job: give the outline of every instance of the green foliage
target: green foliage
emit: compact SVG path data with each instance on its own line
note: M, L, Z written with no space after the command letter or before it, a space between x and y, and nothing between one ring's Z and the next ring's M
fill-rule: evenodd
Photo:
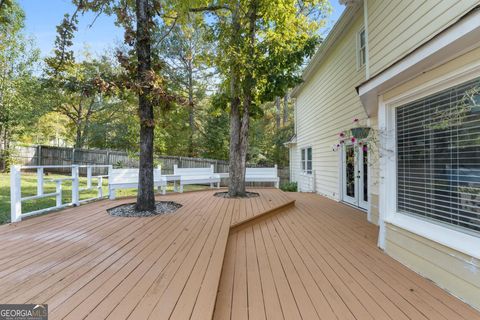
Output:
M280 189L283 191L288 192L297 192L298 186L297 187L297 182L287 182L289 183L284 183L280 185Z
M199 144L201 152L200 153L201 157L222 160L228 160L229 136L229 118L225 108L227 102L224 94L217 94L212 97L211 104L201 116L201 121L203 124L202 133Z
M43 112L36 104L37 99L35 95L39 84L34 74L38 66L38 61L39 51L35 48L31 39L27 39L23 34L24 22L25 17L23 12L15 1L7 1L3 6L0 13L0 125L0 135L2 143L0 149L8 149L10 144L10 140L16 136L20 136Z

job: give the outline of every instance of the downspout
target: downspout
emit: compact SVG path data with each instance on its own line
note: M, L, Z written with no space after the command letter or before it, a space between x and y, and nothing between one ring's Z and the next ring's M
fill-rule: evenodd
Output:
M370 68L369 59L369 39L368 18L368 0L363 0L364 6L364 20L365 40L365 49L366 53L365 66L365 72L366 80L370 79L370 75L369 66Z

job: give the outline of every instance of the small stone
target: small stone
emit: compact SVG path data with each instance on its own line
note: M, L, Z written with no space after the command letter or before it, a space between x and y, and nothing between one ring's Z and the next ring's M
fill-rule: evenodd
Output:
M160 201L155 203L156 207L154 211L135 211L135 203L124 204L107 210L110 215L120 217L149 217L163 214L172 213L183 206L181 204L171 201Z
M259 193L253 192L247 192L246 191L245 196L241 197L230 197L228 192L216 192L214 195L214 196L224 198L248 198L259 197Z

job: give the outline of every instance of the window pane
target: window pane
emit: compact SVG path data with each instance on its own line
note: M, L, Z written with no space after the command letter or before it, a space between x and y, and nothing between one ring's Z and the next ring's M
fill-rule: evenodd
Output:
M306 167L305 166L305 149L301 149L301 159L302 167L302 171L305 171Z
M346 145L345 148L346 148L345 152L346 182L346 194L350 197L355 197L355 155L354 146L352 145Z
M363 201L368 202L368 149L366 145L361 149L363 154Z
M397 108L396 112L397 132L397 176L397 210L472 230L480 231L480 78Z

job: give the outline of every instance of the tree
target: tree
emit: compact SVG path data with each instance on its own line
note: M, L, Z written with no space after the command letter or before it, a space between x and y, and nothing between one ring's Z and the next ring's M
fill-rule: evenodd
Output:
M34 75L38 60L39 52L33 45L31 40L25 38L23 34L24 24L24 13L16 2L8 0L0 7L0 156L5 162L5 157L1 155L7 153L10 147L10 142L13 135L18 134L24 130L41 114L41 110L35 106L33 94L38 87L38 81ZM5 164L3 163L1 168L5 168Z
M212 42L206 39L206 30L203 24L197 19L191 16L185 24L173 26L167 36L165 30L160 31L160 37L165 36L157 42L158 50L161 58L165 64L165 72L169 79L169 83L173 86L172 90L185 97L187 102L189 131L188 150L188 156L196 156L195 134L197 130L196 115L199 102L206 98L206 93L211 85L211 80L214 75L213 69L209 65L209 58L213 53Z
M49 102L52 106L53 111L60 113L69 118L75 133L75 148L83 148L86 144L88 135L92 120L100 113L105 114L118 112L120 103L118 86L115 84L117 75L112 63L107 57L104 56L99 59L87 59L79 63L72 62L60 71L55 69L57 65L58 61L54 59L47 59L47 73L51 76L45 80L45 94L50 96Z
M297 71L306 58L312 55L319 39L316 34L323 21L323 15L328 9L328 2L324 0L291 0L287 1L273 0L226 0L221 2L210 3L209 5L192 9L193 12L212 12L216 14L217 23L213 26L219 47L216 63L229 90L230 135L229 166L230 175L229 196L234 197L245 195L245 173L248 145L248 136L251 116L257 114L262 102L271 101L277 96L283 96L288 89L301 81Z
M124 28L124 40L125 46L122 50L118 50L117 57L125 72L121 86L136 93L138 101L138 112L140 123L140 151L139 186L137 196L136 211L151 211L155 209L153 177L154 125L154 107L166 108L170 104L176 101L177 97L169 92L167 86L158 52L152 50L154 36L162 26L174 24L183 20L183 15L193 1L145 0L130 1L126 0L72 0L77 5L77 9L71 16L67 14L59 26L56 43L55 58L59 70L73 61L73 53L70 48L76 27L77 17L79 13L90 11L100 14L115 15L116 23Z

